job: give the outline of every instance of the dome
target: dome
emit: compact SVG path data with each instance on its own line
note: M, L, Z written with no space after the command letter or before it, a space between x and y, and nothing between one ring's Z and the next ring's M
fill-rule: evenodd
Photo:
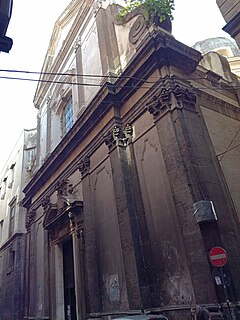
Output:
M228 58L233 57L240 57L240 51L235 42L236 41L227 38L221 37L217 37L215 38L211 38L203 40L198 42L193 45L193 48L199 51L203 54L205 54L211 51L214 51Z

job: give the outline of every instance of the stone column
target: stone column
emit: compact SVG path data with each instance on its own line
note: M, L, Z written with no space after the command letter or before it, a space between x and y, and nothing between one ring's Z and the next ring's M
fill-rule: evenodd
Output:
M94 214L92 206L91 186L89 173L90 169L90 159L86 156L80 161L79 165L79 169L81 173L82 177L82 181L83 199L84 206L83 211L84 219L83 226L84 224L85 246L85 259L86 289L86 293L87 313L96 313L101 311L101 296L99 284L99 276L97 256L96 245Z
M145 258L142 246L142 241L138 217L138 209L134 192L134 180L136 184L136 180L131 169L132 163L134 160L129 145L131 141L132 129L130 125L126 125L123 129L120 125L116 125L105 137L105 142L109 148L109 154L111 165L118 221L121 247L126 281L129 305L130 309L137 309L146 308L151 305L151 301L148 283L148 277L146 269Z

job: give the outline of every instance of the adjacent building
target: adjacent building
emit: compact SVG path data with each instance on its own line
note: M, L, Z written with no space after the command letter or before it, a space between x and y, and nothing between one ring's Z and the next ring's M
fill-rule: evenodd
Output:
M226 22L226 24L223 28L223 30L227 32L231 37L235 39L240 49L240 4L239 0L216 0L216 2Z
M239 77L240 77L240 50L234 40L222 37L216 37L214 38L209 38L198 42L194 44L193 48L201 52L203 55L208 54L211 52L214 52L220 55L219 59L224 59L220 56L222 56L227 59L231 72L235 74ZM215 55L217 60L217 55L212 53L212 55ZM209 66L209 68L214 68L210 66Z
M36 129L24 130L18 140L8 160L1 173L0 198L0 319L23 319L24 294L25 286L24 288L25 254L25 210L22 205L23 193L23 186L30 180L31 174L31 169L34 163L35 158L36 140Z

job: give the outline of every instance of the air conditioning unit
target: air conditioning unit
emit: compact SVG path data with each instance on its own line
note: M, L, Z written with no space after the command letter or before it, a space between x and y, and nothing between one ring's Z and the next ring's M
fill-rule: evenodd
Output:
M214 206L212 201L205 200L201 200L201 201L196 202L193 204L194 214L197 223L205 222L210 221L217 221L217 216L215 211Z

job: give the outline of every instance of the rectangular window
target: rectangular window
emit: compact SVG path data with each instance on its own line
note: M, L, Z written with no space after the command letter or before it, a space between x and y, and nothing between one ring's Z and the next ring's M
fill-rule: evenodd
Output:
M70 99L66 105L63 111L62 120L63 130L63 134L65 134L72 128L73 124L73 108L72 99Z
M5 177L2 182L1 191L1 200L3 200L5 196L6 192L7 177Z
M27 162L27 163L32 164L34 160L35 156L35 148L29 148L31 149L27 149L27 160L26 158Z
M8 188L12 188L13 183L14 179L15 171L15 163L11 165L10 168L10 175L9 179Z
M11 202L10 206L9 223L9 237L10 237L14 234L15 224L15 220L16 204L16 199L13 199L15 200Z
M11 247L9 251L8 264L7 274L9 274L14 270L15 260L15 250Z

